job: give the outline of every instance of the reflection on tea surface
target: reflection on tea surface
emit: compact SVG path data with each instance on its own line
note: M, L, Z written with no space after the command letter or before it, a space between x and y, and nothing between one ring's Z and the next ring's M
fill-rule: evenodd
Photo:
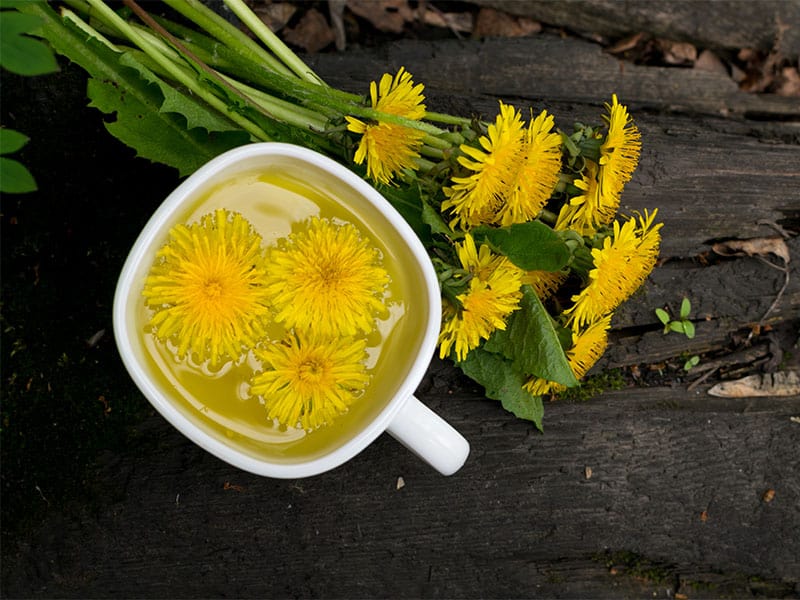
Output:
M399 234L376 209L364 201L342 196L346 192L311 178L298 179L278 170L240 174L207 190L179 220L187 225L221 208L241 214L261 236L265 247L276 248L285 244L286 239L302 238L309 222L329 222L341 227L355 227L379 254L381 265L389 277L381 285L384 309L374 316L374 326L370 332L356 332L364 354L363 365L369 381L345 412L321 427L308 429L283 425L267 415L272 398L261 398L251 393L251 378L271 367L260 360L265 355L257 349L220 365L196 364L190 353L181 360L173 339L163 342L156 337L150 324L154 312L140 295L138 302L137 328L142 334L142 347L153 376L165 393L184 414L212 435L254 456L289 462L308 459L328 452L351 438L391 400L415 358L428 316L425 302L416 302L412 290L425 289L421 274L413 257L403 257L407 250ZM270 322L258 347L279 342L293 333L292 321ZM301 314L308 301L298 296L288 310ZM415 315L411 313L409 302L414 306Z

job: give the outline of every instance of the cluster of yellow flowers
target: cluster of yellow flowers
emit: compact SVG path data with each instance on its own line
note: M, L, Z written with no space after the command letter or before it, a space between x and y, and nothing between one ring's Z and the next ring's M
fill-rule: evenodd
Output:
M615 94L606 108L604 127L580 127L571 137L555 129L554 118L544 110L525 124L519 110L501 101L495 122L472 125L471 131L462 130L461 141L449 134L450 145L431 146L432 138L408 126L347 118L349 131L361 135L354 159L357 164L366 163L367 174L380 184L399 185L445 174L441 199L427 198L449 225L455 265L446 265L448 272L454 267L464 273L457 293L443 293L443 321L439 340L441 355L462 362L497 330L505 330L509 317L519 308L524 286L529 285L543 303L566 289L553 317L571 334L571 343L565 348L566 358L577 380L583 377L605 351L613 311L641 286L655 265L659 249L661 224L654 222L657 211L618 219L621 192L637 166L641 150L640 132ZM572 262L556 271L533 271L522 269L487 243L477 244L472 233L483 227L507 227L536 220L546 223L555 231L582 241L584 261L577 251ZM385 74L379 83L371 85L371 104L378 111L420 121L426 118L423 89L402 67L395 77ZM565 386L530 374L523 387L535 397L562 390Z
M269 417L286 426L313 430L343 414L362 395L370 379L366 365L366 336L375 330L376 320L385 313L384 295L390 278L382 265L381 253L350 223L341 224L315 217L301 224L294 233L265 248L261 237L242 215L220 208L191 224L179 224L171 229L169 241L159 251L143 288L146 306L152 310L150 325L160 341L174 343L176 356L215 366L238 360L251 350L264 367L250 379L250 393L263 399ZM284 334L277 341L269 336L270 324L279 324Z

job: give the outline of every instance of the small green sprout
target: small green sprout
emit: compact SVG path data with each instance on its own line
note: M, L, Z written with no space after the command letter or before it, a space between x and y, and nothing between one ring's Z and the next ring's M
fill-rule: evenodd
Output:
M694 355L687 360L684 364L683 369L688 372L700 362L700 358L698 355Z
M665 310L661 308L656 308L655 312L658 318L664 326L664 334L668 333L672 331L685 334L687 338L692 339L695 335L695 328L693 323L688 319L691 311L691 303L689 299L684 297L682 301L678 320L671 320L669 313Z

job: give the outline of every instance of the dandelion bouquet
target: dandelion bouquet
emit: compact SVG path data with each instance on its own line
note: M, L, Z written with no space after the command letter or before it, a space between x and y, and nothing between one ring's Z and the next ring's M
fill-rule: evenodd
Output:
M636 168L641 149L640 134L624 105L613 95L595 125L576 124L572 131L561 131L547 110L526 114L501 100L493 120L428 111L423 87L406 68L379 76L364 96L329 87L294 54L239 0L224 0L253 37L195 0L165 0L171 19L152 15L153 5L124 0L124 9L116 12L102 0L66 0L58 15L45 3L23 3L18 9L41 19L41 34L55 50L87 70L88 94L94 106L117 117L107 124L108 131L147 158L175 167L185 176L221 152L254 141L282 141L311 148L341 162L373 184L400 212L424 244L439 277L443 316L439 341L439 356L452 361L512 413L542 426L543 399L577 385L604 352L613 311L644 283L656 263L660 239L656 211L624 216L618 214L621 194ZM207 304L164 313L155 324L168 337L191 320L191 314L231 314L227 336L211 336L200 322L183 337L186 348L207 349L213 338L216 356L259 333L257 326L234 327L238 314L255 315L282 301L279 284L271 299L246 295L243 306L209 310ZM275 367L253 385L270 391L305 341L298 337L286 355L262 357ZM175 288L167 284L148 288L152 301L168 306ZM362 348L341 350L344 363L357 365ZM222 214L219 219L234 229L248 227ZM193 232L186 226L182 243L190 244ZM347 371L351 379L363 378L356 367ZM252 266L245 247L241 260Z

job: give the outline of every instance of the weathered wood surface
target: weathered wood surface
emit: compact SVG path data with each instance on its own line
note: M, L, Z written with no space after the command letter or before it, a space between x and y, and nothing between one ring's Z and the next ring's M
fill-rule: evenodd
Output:
M18 490L34 501L54 504L43 520L3 551L3 597L633 597L796 597L800 592L800 423L800 398L722 399L706 396L707 385L626 389L602 394L588 402L547 404L544 436L510 415L448 366L435 359L417 395L470 439L472 452L465 467L450 479L438 475L386 435L336 471L304 481L269 480L238 471L195 447L156 415L134 425L126 445L98 456L85 481L85 500L65 507L47 496L47 488ZM404 43L375 51L316 57L313 64L328 82L363 91L372 77L403 64L426 84L432 107L493 115L497 99L550 108L565 127L574 119L598 119L602 101L614 90L630 107L644 135L643 164L624 197L627 209L659 207L664 223L664 256L674 259L658 269L644 291L620 313L619 336L636 335L609 350L609 364L630 365L677 356L690 348L671 346L666 355L652 316L653 307L690 295L698 313L719 328L711 340L699 325L698 340L721 349L732 331L762 319L782 284L784 274L753 258L732 259L708 269L695 260L715 238L764 236L775 232L762 219L797 229L800 151L797 122L746 121L748 110L797 118L797 107L775 99L747 97L696 75L623 66L583 41L536 38L520 42L454 43ZM127 182L117 200L122 203L145 193L159 193L169 181L163 171L129 158L106 165L99 190L116 180ZM108 246L132 243L130 220L142 222L157 201L148 200L143 208L125 203L116 216L109 210ZM798 321L797 238L793 239L790 283L771 316L791 325ZM74 179L41 191L68 203L71 195L93 193L77 172ZM77 163L100 156L114 143L96 132L98 148L79 144ZM109 345L97 368L121 370ZM99 304L100 320L110 328L109 292ZM39 96L49 118L60 119L59 107ZM55 160L61 150L56 136L47 155ZM56 126L53 136L66 135L68 124ZM122 381L123 393L135 393L132 382ZM737 118L719 117L719 106ZM70 460L68 451L52 460ZM117 148L109 156L128 156Z
M612 39L621 38L642 32L676 41L685 41L710 49L729 52L744 48L752 48L766 52L776 50L796 59L800 51L800 4L795 0L716 0L709 2L678 0L654 3L649 0L563 0L556 2L545 0L470 0L477 4L519 15L532 17L545 23L593 36L604 36Z

